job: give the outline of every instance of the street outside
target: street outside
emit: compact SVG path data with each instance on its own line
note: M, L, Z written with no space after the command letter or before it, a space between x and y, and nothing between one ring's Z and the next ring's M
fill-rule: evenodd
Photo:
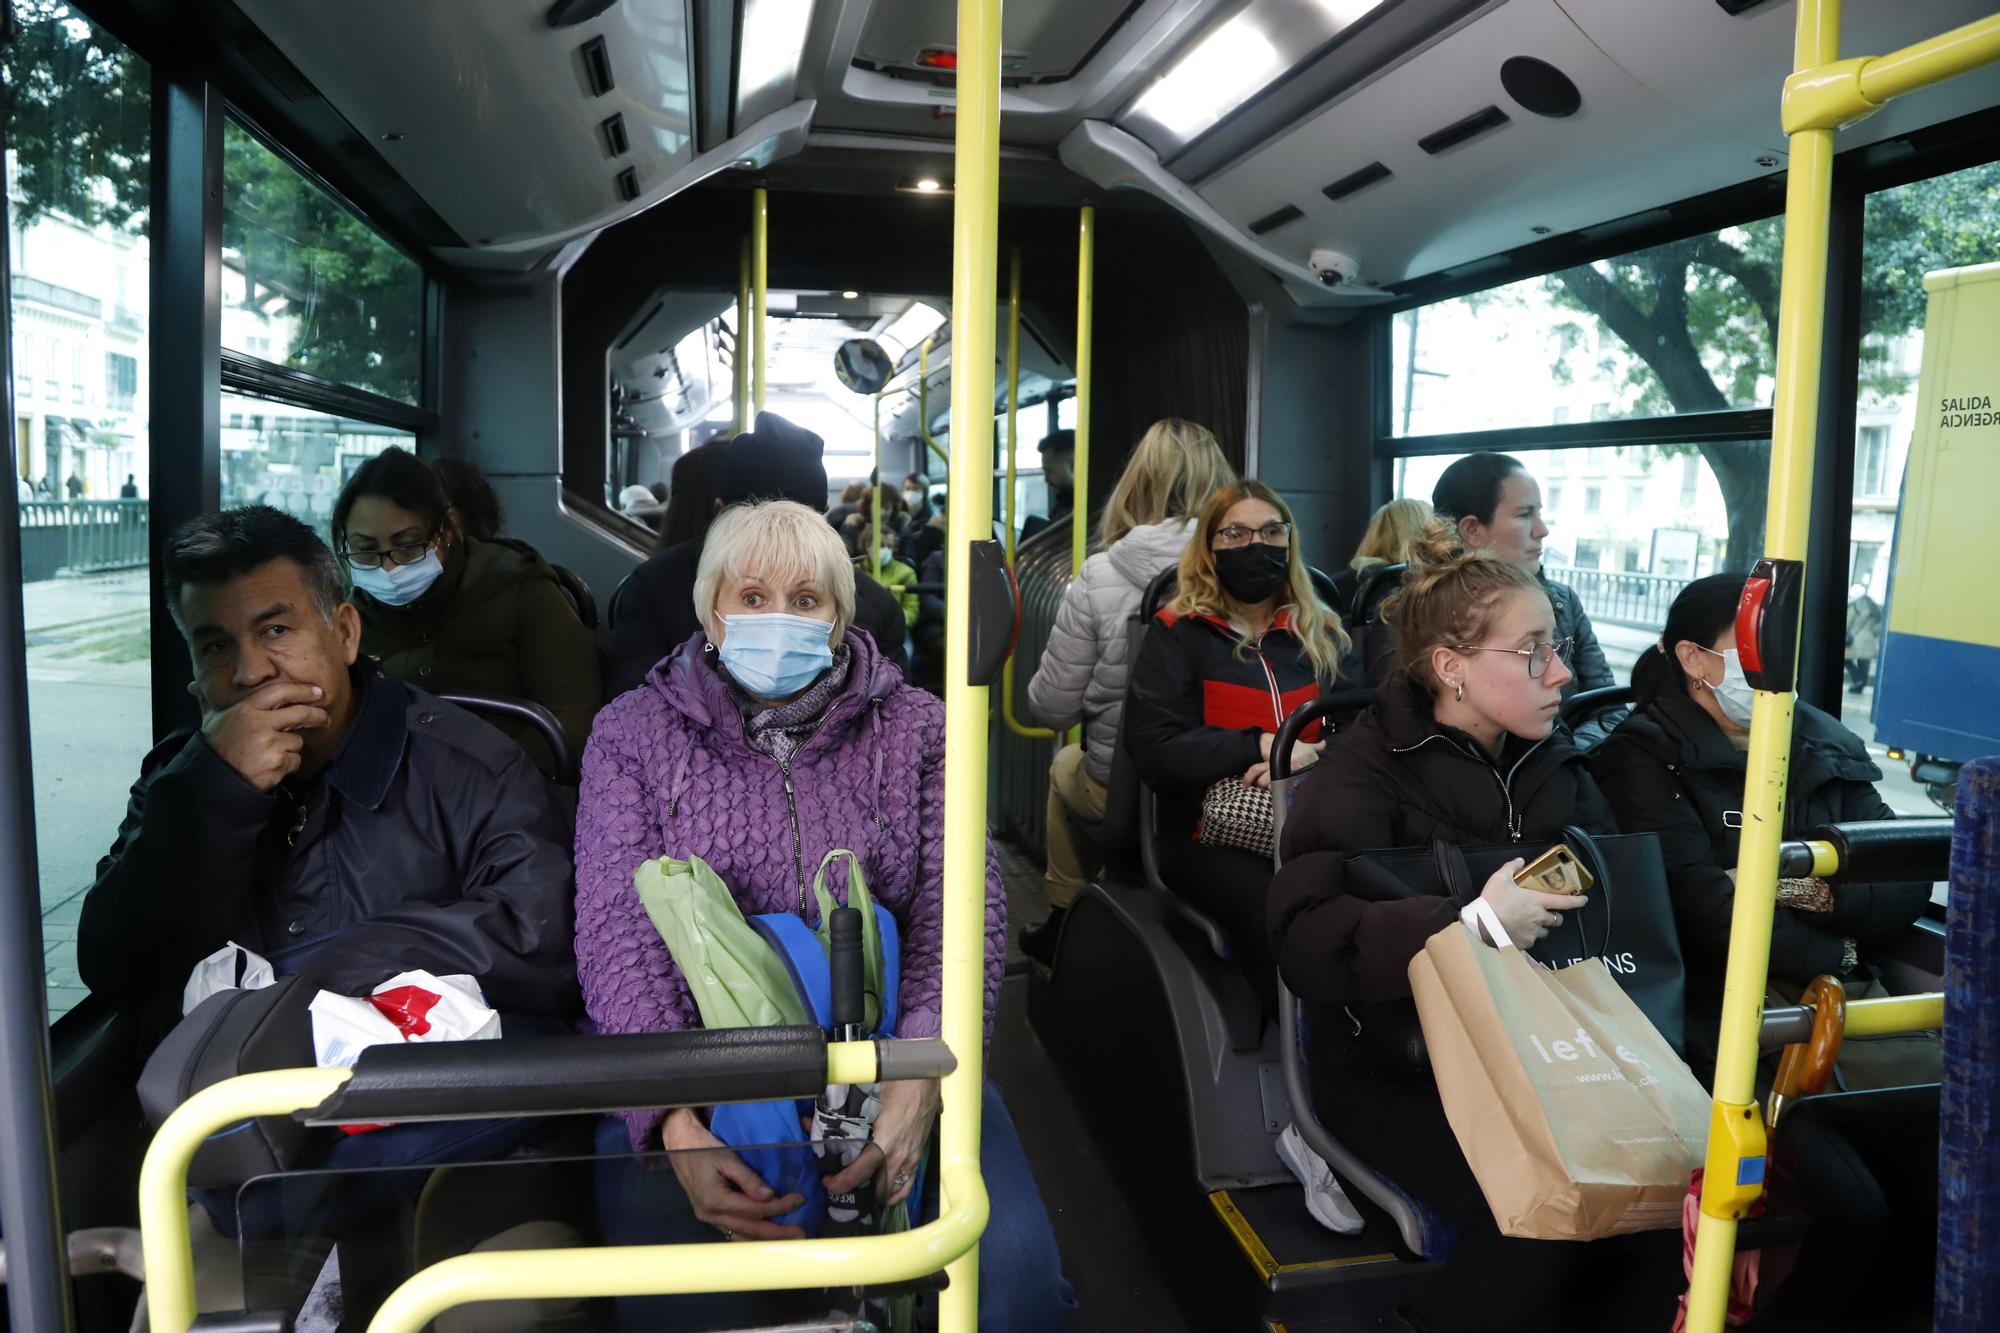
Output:
M94 877L96 863L110 846L151 737L148 595L147 572L136 570L94 576L64 577L24 585L39 863L51 1016L65 1012L87 993L76 970L75 942L82 897ZM1940 814L1902 763L1890 762L1873 742L1866 696L1845 698L1844 722L1862 736L1885 775L1880 788L1888 804L1903 816ZM1647 631L1600 624L1596 632L1617 680L1626 681L1638 656L1654 639Z

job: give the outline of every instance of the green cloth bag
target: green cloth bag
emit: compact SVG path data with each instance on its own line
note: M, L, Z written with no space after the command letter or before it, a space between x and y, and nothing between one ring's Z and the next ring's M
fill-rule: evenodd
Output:
M697 855L683 861L668 857L642 863L634 872L635 888L648 915L682 973L699 1010L703 1026L710 1029L813 1025L784 963L746 920L720 876Z

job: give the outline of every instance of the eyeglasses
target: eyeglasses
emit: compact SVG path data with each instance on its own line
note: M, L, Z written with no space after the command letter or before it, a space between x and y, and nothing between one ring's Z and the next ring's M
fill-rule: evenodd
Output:
M1291 524L1283 522L1272 522L1255 529L1236 524L1232 524L1218 529L1214 536L1214 548L1219 549L1232 549L1244 547L1255 541L1268 545L1278 546L1287 545Z
M420 542L400 545L381 550L365 551L341 550L340 557L352 567L374 569L389 566L395 567L410 565L421 559L431 546L433 541L427 539Z
M1551 661L1559 657L1566 664L1574 640L1566 638L1558 641L1537 643L1528 648L1513 648L1477 645L1453 645L1455 650L1464 652L1485 651L1510 653L1526 658L1529 678L1538 679L1543 677Z

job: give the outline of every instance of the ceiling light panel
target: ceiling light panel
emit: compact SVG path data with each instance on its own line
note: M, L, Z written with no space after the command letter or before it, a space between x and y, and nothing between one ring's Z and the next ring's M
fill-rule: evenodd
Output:
M1182 147L1388 0L1253 0L1246 8L1200 37L1117 118L1120 126L1140 137L1164 155Z

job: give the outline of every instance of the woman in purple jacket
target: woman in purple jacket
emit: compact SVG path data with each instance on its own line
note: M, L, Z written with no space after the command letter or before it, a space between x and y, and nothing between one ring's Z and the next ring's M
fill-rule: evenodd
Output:
M636 867L661 855L702 857L728 885L744 914L808 911L813 872L829 850L855 852L875 900L895 916L903 944L897 1037L937 1036L940 1031L944 726L943 703L906 683L865 634L851 627L855 577L839 537L818 513L780 500L734 507L718 518L704 545L693 593L704 628L598 715L584 760L576 837L578 970L590 1019L600 1033L652 1032L700 1025L686 980L644 911L633 884ZM982 1160L993 1218L982 1244L981 1328L1058 1328L1075 1302L1060 1274L1055 1240L1005 1109L989 1086L984 1104ZM675 1150L672 1164L694 1216L730 1239L781 1239L801 1234L772 1220L799 1205L797 1196L779 1197L711 1133L697 1110L625 1112L623 1135L633 1151ZM885 1083L869 1146L828 1188L846 1189L875 1173L877 1199L889 1207L904 1199L937 1115L939 1092L935 1080ZM988 1036L1005 958L1005 897L989 846L985 951Z

